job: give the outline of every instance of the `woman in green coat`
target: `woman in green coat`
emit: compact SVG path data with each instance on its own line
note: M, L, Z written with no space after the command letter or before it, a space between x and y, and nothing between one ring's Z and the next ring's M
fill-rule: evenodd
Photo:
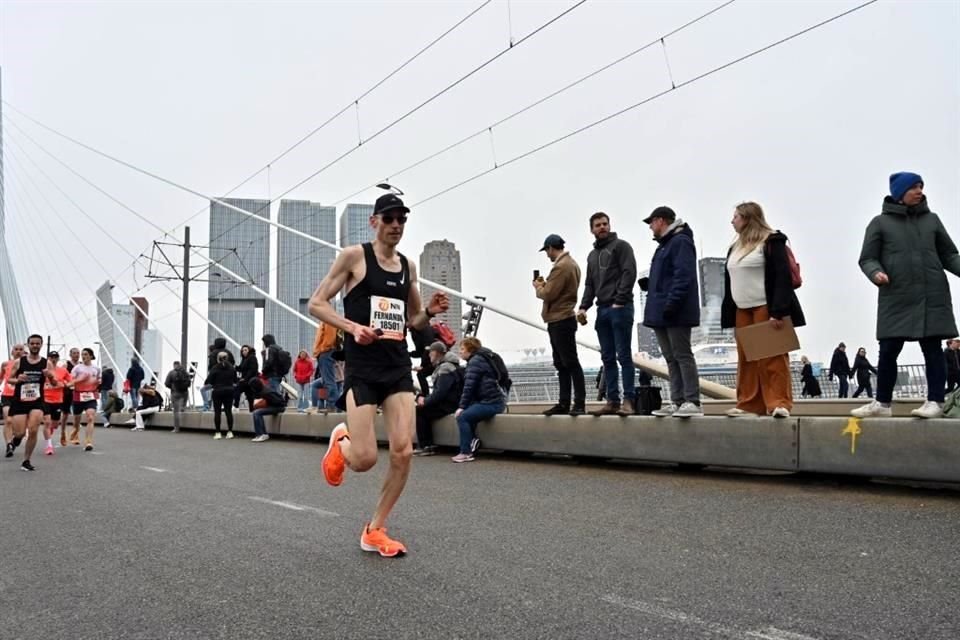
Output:
M862 271L878 289L877 337L879 342L877 394L874 401L851 412L855 417L891 416L890 404L897 376L897 359L906 341L918 341L924 356L928 390L927 401L912 413L915 417L936 418L941 416L946 378L945 361L940 350L941 341L957 334L946 270L960 277L960 255L939 217L930 210L923 192L924 182L918 174L905 172L890 175L890 195L884 199L882 212L871 221L866 231L859 262Z

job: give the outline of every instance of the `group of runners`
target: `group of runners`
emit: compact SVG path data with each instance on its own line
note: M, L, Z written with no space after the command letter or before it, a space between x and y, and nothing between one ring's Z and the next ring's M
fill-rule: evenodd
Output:
M2 411L4 428L5 458L12 458L17 448L24 443L22 471L35 471L31 459L37 444L41 428L45 442L44 455L54 456L53 436L60 427L60 446L80 445L81 422L85 419L84 451L93 451L94 425L100 389L101 373L99 368L93 364L95 358L92 348L71 349L68 362L61 367L59 353L51 351L45 357L40 355L43 345L43 338L35 334L28 337L26 351L23 344L15 344L11 351L11 358L0 367L0 379L2 383ZM69 415L73 415L73 429L68 440L67 427Z

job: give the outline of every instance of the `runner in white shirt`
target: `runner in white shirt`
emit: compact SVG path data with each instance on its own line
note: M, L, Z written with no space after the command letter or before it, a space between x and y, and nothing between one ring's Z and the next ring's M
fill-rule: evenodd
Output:
M94 353L91 348L83 348L81 352L82 363L73 367L73 404L72 408L75 420L79 421L81 417L86 417L85 443L84 450L89 451L93 450L95 416L98 403L101 374L99 367L93 365Z

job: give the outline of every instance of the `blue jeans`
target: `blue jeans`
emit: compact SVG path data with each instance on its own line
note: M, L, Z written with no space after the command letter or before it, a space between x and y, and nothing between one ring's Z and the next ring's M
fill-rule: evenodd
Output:
M847 375L843 374L844 375L838 374L838 398L847 398L848 394L849 384ZM902 349L902 343L901 346Z
M283 409L278 407L268 407L254 410L252 414L253 418L255 433L257 436L267 434L264 417L265 416L277 415L283 412Z
M878 373L877 380L876 401L890 404L897 379L897 359L906 341L902 338L888 338L879 340L879 351L877 367ZM940 338L923 338L919 342L925 361L925 370L928 389L927 400L943 404L945 397L946 371L946 362L940 347L941 342Z
M210 385L205 385L200 388L200 392L203 402L202 411L210 411L212 407L211 403L212 391L213 387Z
M502 401L495 403L478 403L471 405L462 412L456 419L459 431L460 439L460 453L469 454L471 441L476 435L476 429L478 424L483 421L491 418L496 415L504 412L506 404Z
M131 403L131 408L134 409L138 408L139 404L139 390L135 388L131 387L130 395Z
M281 377L268 377L267 380L266 386L270 389L278 393L281 393L281 387L280 385L281 381Z
M313 389L311 382L305 383L298 383L300 393L298 400L297 407L300 412L310 406L310 394L312 393Z
M632 337L634 329L634 308L631 303L620 308L609 306L598 307L597 317L595 327L600 345L606 385L606 397L608 402L619 404L621 399L619 386L618 363L622 371L623 385L623 396L633 402L635 395L635 368L632 358Z
M327 391L326 407L333 410L340 395L336 381L335 364L333 357L333 350L320 354L317 360L317 364L323 384Z

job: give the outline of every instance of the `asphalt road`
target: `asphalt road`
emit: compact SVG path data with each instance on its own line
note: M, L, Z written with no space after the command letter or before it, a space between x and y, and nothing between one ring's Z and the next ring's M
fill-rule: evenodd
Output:
M390 533L407 543L409 556L385 560L359 550L358 536L378 492L385 459L369 474L349 474L341 488L327 488L318 472L322 444L274 439L258 446L245 439L214 441L205 433L134 432L98 429L94 455L75 447L36 459L36 473L19 472L20 457L0 461L0 639L11 638L574 638L823 640L960 639L960 493L790 477L679 471L651 467L582 465L546 460L483 457L473 464L453 465L446 456L415 460L410 484L392 519Z

